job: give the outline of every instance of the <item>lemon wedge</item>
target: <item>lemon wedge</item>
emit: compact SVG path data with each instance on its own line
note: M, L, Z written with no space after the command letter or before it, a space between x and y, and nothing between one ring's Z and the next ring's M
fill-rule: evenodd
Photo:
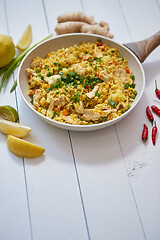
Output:
M26 136L31 130L31 128L22 124L8 121L3 119L0 119L0 132L4 133L5 134L10 134L21 138Z
M17 156L21 157L30 158L34 158L43 155L45 149L39 146L26 141L11 135L7 135L7 144L10 151Z
M32 40L32 28L30 24L28 26L22 35L16 46L17 49L18 47L18 49L23 51L27 49L30 45Z

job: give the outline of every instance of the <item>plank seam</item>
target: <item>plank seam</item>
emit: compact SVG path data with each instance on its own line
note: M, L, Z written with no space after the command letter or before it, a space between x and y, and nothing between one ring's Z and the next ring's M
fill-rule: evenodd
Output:
M29 200L28 188L27 184L27 180L26 171L24 158L23 157L23 162L24 176L26 191L27 203L28 209L29 221L31 236L31 240L33 240L33 234L32 227L31 214Z
M135 197L131 182L129 177L128 174L127 175L129 184L131 189L131 191L135 205L137 212L140 223L142 229L143 235L145 240L147 240L144 229L142 222L142 221L138 207L137 203L136 202L136 197ZM125 162L125 158L123 153L122 148L118 134L115 123L114 126L117 137L120 148L121 154L123 158L123 162L125 167L126 173L127 173L127 167Z
M73 148L72 141L70 133L70 131L68 131L69 140L70 142L71 150L73 158L73 161L75 169L77 180L79 190L81 202L84 216L84 218L86 226L88 238L90 240L90 236L88 224L86 213L83 199L81 187L80 182L78 171L76 162Z
M123 11L123 9L121 5L120 0L118 0L119 7L122 14L122 16L124 20L124 22L126 26L129 36L132 42L132 38L131 33L129 29L129 27L127 23L127 21L125 17L125 15Z
M31 218L29 202L28 191L26 177L25 167L24 158L22 158L23 162L23 163L24 179L26 191L27 204L28 210L29 224L30 228L31 240L33 240L32 228L31 223ZM5 0L4 1L4 8L6 21L7 31L9 35L9 27L7 15L7 10ZM18 101L16 92L16 88L15 91L15 98L17 111L19 114ZM13 79L13 83L15 80L15 76L14 71L12 75ZM19 121L20 123L20 118Z
M42 4L44 11L44 13L46 21L48 31L50 34L50 31L48 19L45 5L44 0L42 0Z

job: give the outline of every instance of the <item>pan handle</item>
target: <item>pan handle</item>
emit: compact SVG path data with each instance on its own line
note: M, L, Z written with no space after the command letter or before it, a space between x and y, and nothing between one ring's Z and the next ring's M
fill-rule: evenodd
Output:
M137 56L141 63L144 62L144 61L155 48L160 45L160 31L158 32L152 36L148 38L141 41L130 43L122 44L128 48Z

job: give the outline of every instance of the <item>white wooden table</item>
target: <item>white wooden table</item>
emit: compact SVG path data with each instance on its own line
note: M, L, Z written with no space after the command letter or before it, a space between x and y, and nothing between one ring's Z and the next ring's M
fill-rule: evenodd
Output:
M24 103L17 88L12 94L8 93L17 75L17 69L11 78L7 87L0 95L0 105L11 105L17 109L20 117L20 122L32 127L32 132L25 139L46 148L45 155L35 159L23 159L15 156L9 152L6 142L6 136L0 133L0 240L137 240L160 240L160 132L157 136L156 146L152 145L150 131L148 141L144 144L141 139L143 124L150 124L145 113L145 106L155 104L160 107L160 103L155 103L155 87L154 82L156 78L160 88L160 46L148 58L143 65L146 77L146 84L144 93L140 102L127 118L110 127L101 130L90 132L73 132L59 129L48 125L37 117ZM82 11L88 15L93 15L97 21L104 20L108 22L110 27L110 32L114 34L114 40L120 43L138 41L148 37L160 30L160 0L110 0L72 0L68 1L60 0L0 0L0 33L10 35L16 44L29 22L32 26L33 32L33 44L53 32L57 23L57 16L67 11ZM156 117L157 125L160 131L160 118Z

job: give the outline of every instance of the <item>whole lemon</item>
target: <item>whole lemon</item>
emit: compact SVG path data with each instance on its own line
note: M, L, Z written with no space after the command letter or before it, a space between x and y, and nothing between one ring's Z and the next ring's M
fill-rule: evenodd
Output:
M14 58L15 54L15 46L13 42L12 38L6 35L0 34L0 68L4 67L5 66L9 63L10 63L13 58Z

